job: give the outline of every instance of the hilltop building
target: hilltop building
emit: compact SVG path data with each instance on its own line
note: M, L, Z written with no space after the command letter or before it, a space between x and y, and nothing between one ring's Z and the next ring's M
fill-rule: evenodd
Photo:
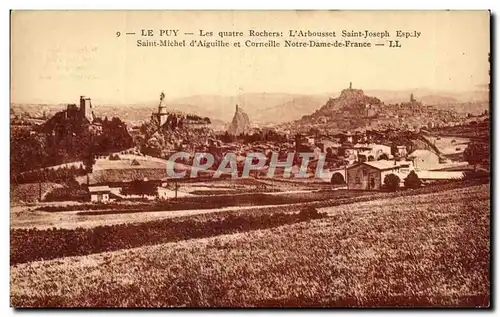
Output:
M160 96L160 100L157 113L153 113L153 115L157 117L159 122L160 126L163 126L166 122L168 118L168 114L166 105L164 103L165 96L164 92L161 92Z
M80 96L80 113L82 118L86 118L91 124L95 118L93 111L90 97L82 96Z
M93 111L92 103L91 102L91 98L84 96L80 96L80 104L79 108L74 104L68 104L66 109L65 116L66 118L71 117L78 117L87 119L92 124L95 119L95 115Z

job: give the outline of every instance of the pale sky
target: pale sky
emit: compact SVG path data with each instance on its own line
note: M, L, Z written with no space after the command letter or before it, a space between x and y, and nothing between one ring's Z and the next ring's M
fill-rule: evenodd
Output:
M169 99L197 94L233 95L248 92L267 92L318 94L340 91L352 81L355 88L369 89L400 90L423 88L442 90L467 91L488 83L488 53L490 49L489 16L488 11L394 11L390 12L288 11L219 12L143 11L15 11L11 17L11 102L32 103L76 103L81 95L87 95L97 102L114 103L131 103L157 100L162 90ZM136 42L142 29L179 29L182 35L176 39L201 39L200 37L183 35L186 31L198 35L199 30L213 31L216 35L208 40L219 40L218 31L244 31L245 38L225 38L229 41L250 39L248 29L282 31L287 39L288 30L336 31L336 40L366 41L362 39L341 37L342 30L365 31L389 31L394 41L397 30L421 32L420 38L400 39L402 47L397 49L385 47L359 48L191 48L137 47ZM252 38L262 41L273 38ZM156 36L155 39L175 39ZM124 35L135 31L137 35ZM116 32L123 34L116 38Z

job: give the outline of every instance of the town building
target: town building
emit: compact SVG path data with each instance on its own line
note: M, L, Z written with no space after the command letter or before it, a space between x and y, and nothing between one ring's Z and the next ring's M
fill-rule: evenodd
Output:
M384 159L382 156L385 154L385 160L386 159L392 159L393 157L390 153L390 147L384 145L372 143L371 144L363 143L358 143L350 147L347 145L342 147L340 153L344 153L345 158L351 163L361 160L365 161L373 161L377 160Z
M90 201L92 202L101 203L105 203L109 201L110 197L110 187L108 186L89 186L88 190L89 190L90 197Z
M316 143L320 147L321 151L325 153L330 149L331 152L332 150L332 153L337 154L338 152L338 150L341 146L341 144L332 140L326 139L322 139Z
M400 145L398 146L397 147L397 152L400 158L401 157L406 157L407 155L407 150L405 145Z
M413 161L414 167L418 170L428 170L432 169L436 167L440 164L440 160L438 155L432 151L419 149L414 151L408 155L408 159L412 161Z
M382 188L385 176L389 174L394 174L399 177L402 183L412 167L411 162L403 161L397 161L381 160L379 161L370 161L354 164L346 168L347 172L346 173L348 189L367 190L379 190Z

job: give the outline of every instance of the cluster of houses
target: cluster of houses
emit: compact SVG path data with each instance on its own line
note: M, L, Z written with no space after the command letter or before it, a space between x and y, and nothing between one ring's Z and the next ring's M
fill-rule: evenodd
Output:
M385 177L390 174L396 175L401 180L401 187L404 183L404 180L413 170L422 182L428 182L443 181L457 179L462 179L465 172L458 170L468 163L456 164L439 163L439 157L434 153L428 150L417 150L408 155L407 159L398 161L394 160L385 160L360 162L347 166L344 173L345 181L348 189L365 190L378 190L383 187ZM458 169L456 170L444 170L446 169ZM343 173L338 171L336 173Z
M414 171L424 183L447 180L460 179L464 177L463 168L469 164L465 162L454 162L439 155L430 149L419 149L409 152L403 144L394 149L389 146L377 143L367 135L360 135L349 133L345 133L338 137L323 137L305 136L284 142L265 141L250 143L224 143L219 140L212 140L205 148L216 157L222 158L227 153L236 153L238 162L243 163L247 154L257 152L268 155L271 151L286 154L294 151L314 153L313 166L320 154L326 153L327 157L327 164L324 169L329 172L322 175L323 182L331 182L335 173L335 179L341 179L348 189L359 190L378 190L383 187L385 175L394 174L400 179L402 184L410 172ZM114 200L139 198L158 199L167 199L175 197L178 193L168 186L169 179L165 169L157 169L149 170L140 165L135 168L131 168L120 170L100 171L101 177L92 179L88 188L91 202L103 202ZM146 194L134 196L123 192L123 188L138 180L152 185L156 189ZM298 165L293 167L292 174L299 169ZM278 171L275 177L281 177ZM329 162L328 158L334 158Z
M352 148L352 152L345 152L349 158L354 157L358 159L342 167L330 169L322 178L324 182L331 182L334 174L338 174L335 179L341 178L348 190L381 190L384 184L384 178L389 174L394 174L400 179L402 187L405 179L412 170L424 183L438 181L458 179L462 179L464 175L461 170L468 163L443 162L439 156L430 150L416 150L402 158L396 160L390 153L390 149L381 145L362 144ZM99 170L100 177L92 177L88 189L91 202L106 202L114 200L147 199L166 199L177 197L176 187L172 188L165 170L152 170L141 168L140 169L110 170ZM139 180L153 189L148 192L141 194L124 193L123 188L128 187L134 182ZM374 156L374 160L359 160L362 155L369 156ZM406 149L400 146L401 153L405 153ZM298 171L298 167L294 165L293 173Z
M167 199L173 196L175 192L168 188L166 169L148 168L139 165L137 168L111 169L96 169L93 173L89 174L89 178L84 177L76 178L83 184L88 183L89 198L91 202L106 202L118 200L149 199ZM128 190L133 186L135 190Z

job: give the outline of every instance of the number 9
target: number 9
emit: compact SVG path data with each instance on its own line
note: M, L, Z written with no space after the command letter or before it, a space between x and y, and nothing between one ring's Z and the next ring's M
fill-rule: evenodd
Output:
M121 34L118 30L118 32L116 32L116 36L119 37L121 36Z

